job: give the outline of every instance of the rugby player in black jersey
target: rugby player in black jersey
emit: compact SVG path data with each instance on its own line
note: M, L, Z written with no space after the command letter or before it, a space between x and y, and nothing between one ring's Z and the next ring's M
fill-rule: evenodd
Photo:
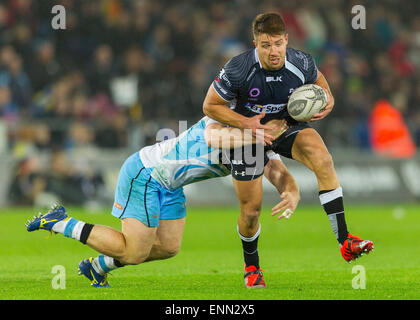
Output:
M299 50L288 48L288 36L285 25L280 15L275 13L260 14L254 19L252 27L255 48L246 51L229 60L210 86L203 104L203 112L211 118L226 125L253 130L256 134L259 129L270 129L265 123L272 119L287 119L290 128L273 142L268 134L264 134L264 138L269 148L281 155L298 161L313 171L318 181L319 199L329 219L344 259L350 262L365 253L369 253L373 248L372 241L360 239L348 233L344 214L343 195L334 166L332 158L321 137L308 123L297 122L290 117L287 111L287 103L290 95L297 88L305 84L313 83L322 87L328 95L327 107L321 112L314 115L311 121L321 120L331 112L334 106L334 99L325 77L317 68L311 55ZM258 220L262 201L262 170L245 170L256 165L247 161L243 159L232 161L232 176L240 207L240 214L238 220L238 232L242 241L245 264L245 283L247 287L266 287L259 264L257 245L261 228Z

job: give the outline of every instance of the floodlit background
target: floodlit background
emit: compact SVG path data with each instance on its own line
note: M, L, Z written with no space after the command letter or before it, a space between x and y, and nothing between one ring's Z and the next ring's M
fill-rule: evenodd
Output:
M0 206L8 207L16 205L45 206L57 199L64 204L91 207L111 207L118 170L126 156L155 141L159 128L171 128L178 134L178 121L188 121L188 127L202 117L202 102L209 86L221 67L233 56L253 46L250 24L257 13L272 11L280 12L286 22L290 46L312 54L319 68L327 78L335 98L335 108L327 118L314 124L324 139L333 156L346 201L364 202L413 201L420 199L420 158L415 154L420 141L420 1L411 0L353 1L263 1L241 0L232 1L96 0L33 1L27 0L3 0L0 6ZM231 181L228 177L199 183L185 188L189 203L237 203ZM298 163L285 160L298 182L302 192L302 202L318 202L316 181L312 173ZM66 8L66 30L54 30L50 24L54 16L50 11L58 3ZM366 8L366 29L352 29L352 7L359 4ZM265 201L273 201L278 197L271 186L266 185Z

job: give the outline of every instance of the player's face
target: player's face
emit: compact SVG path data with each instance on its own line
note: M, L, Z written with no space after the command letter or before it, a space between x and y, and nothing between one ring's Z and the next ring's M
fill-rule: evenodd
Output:
M286 52L286 48L288 43L288 34L276 35L270 35L264 33L259 35L257 39L254 39L254 44L258 51L259 58L264 69L271 70L276 70L281 68L284 64Z

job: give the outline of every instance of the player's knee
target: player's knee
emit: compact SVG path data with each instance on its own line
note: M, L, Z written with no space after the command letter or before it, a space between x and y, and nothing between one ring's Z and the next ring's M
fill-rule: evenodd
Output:
M180 250L180 247L175 245L171 246L168 246L162 249L164 258L170 258L176 256Z
M321 152L317 154L316 155L313 159L312 163L315 170L329 170L333 169L334 166L333 159L330 153L326 151L327 152Z
M148 256L148 253L127 253L119 260L124 264L131 265L135 265L140 264L145 261Z
M303 163L310 169L314 171L317 171L325 169L329 169L333 167L333 160L331 155L326 148L319 148L315 146L308 145L303 148L299 149L302 156Z
M261 204L250 201L249 202L241 203L241 215L244 221L250 226L252 226L258 222L258 219L260 215L261 209Z
M261 204L260 202L254 201L251 199L247 200L243 200L240 202L241 212L248 215L259 215L259 214L261 210Z
M157 259L167 259L176 256L180 250L180 246L181 242L176 239L172 238L169 238L157 244L155 244L152 250L157 257L158 255Z

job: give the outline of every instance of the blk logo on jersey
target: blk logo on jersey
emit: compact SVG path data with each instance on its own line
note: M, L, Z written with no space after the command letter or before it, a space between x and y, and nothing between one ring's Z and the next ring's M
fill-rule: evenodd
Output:
M280 81L281 83L282 79L282 76L272 77L274 76L268 76L270 77L266 77L266 82L278 82Z

